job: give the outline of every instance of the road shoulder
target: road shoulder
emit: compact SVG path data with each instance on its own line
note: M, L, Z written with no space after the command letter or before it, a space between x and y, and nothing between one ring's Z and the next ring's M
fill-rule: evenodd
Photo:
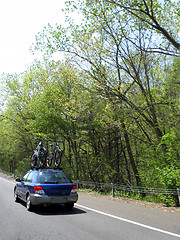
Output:
M96 197L97 198L102 198L118 202L133 205L141 206L153 209L155 209L167 212L178 213L180 214L180 207L168 207L164 204L150 202L138 200L128 198L120 197L115 197L102 195L97 193L89 192L83 190L79 190L79 193L83 195L83 194Z

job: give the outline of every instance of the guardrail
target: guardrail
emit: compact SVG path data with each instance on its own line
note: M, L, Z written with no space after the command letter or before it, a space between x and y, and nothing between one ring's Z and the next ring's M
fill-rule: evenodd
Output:
M115 196L115 189L120 191L133 192L131 193L149 194L156 194L171 195L178 196L179 204L180 207L180 188L176 189L172 189L154 188L140 187L134 186L130 186L111 183L112 184L103 183L99 183L91 182L76 180L77 181L72 181L77 184L77 189L79 189L80 185L85 186L99 188L106 188L111 189L112 195L114 198Z

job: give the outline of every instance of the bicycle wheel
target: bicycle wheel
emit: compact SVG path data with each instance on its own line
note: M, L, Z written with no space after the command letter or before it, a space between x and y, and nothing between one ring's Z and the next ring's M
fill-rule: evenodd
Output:
M51 152L50 154L47 158L46 160L46 164L48 168L52 166L53 158L53 154Z
M55 153L54 166L55 167L59 167L60 165L61 164L63 151L61 150L57 150Z
M45 150L43 150L40 152L39 161L39 167L42 168L46 166L46 154L47 154Z
M31 158L31 167L33 168L37 166L37 157L35 153L34 152Z

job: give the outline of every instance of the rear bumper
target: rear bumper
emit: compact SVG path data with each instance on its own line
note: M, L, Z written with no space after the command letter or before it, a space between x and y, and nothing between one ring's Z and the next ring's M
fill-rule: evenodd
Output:
M44 194L45 195L35 194L30 194L30 198L32 205L50 204L60 204L69 203L73 203L77 202L78 199L78 195L77 194L73 194L68 196L48 196Z

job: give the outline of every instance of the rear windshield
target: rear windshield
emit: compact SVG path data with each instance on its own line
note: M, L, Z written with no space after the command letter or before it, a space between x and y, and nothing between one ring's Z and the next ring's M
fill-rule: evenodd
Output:
M38 182L41 183L54 184L67 183L71 183L71 182L65 174L64 172L41 172L39 173Z

